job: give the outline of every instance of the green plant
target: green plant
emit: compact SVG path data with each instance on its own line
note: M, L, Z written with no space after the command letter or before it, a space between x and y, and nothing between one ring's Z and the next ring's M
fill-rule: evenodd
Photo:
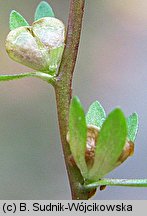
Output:
M73 199L89 199L95 192L97 188L103 189L105 185L114 186L147 186L147 179L132 179L128 180L124 179L104 179L103 177L118 166L130 156L133 154L134 147L134 143L138 127L138 117L136 113L132 114L130 117L126 118L121 110L117 108L107 116L102 106L96 101L91 105L87 114L85 115L81 103L77 97L72 97L71 87L73 74L77 56L81 30L84 5L85 0L71 0L67 32L65 38L65 26L60 20L56 19L52 8L45 2L41 2L36 9L34 22L31 27L26 20L16 11L12 11L10 15L10 32L6 40L6 49L10 57L16 61L34 69L35 71L30 73L10 75L0 75L0 81L4 81L29 77L35 77L40 78L53 86L55 90L61 139L68 174L71 188L72 196Z

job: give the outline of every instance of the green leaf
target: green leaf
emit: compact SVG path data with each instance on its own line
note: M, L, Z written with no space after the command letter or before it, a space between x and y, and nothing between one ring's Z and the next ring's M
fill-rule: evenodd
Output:
M110 113L104 123L100 132L97 143L96 142L95 159L94 164L92 168L89 172L89 177L87 178L93 181L97 181L109 172L115 168L115 164L120 155L121 154L125 144L127 135L127 130L126 119L124 115L120 109L116 109Z
M128 133L128 140L134 142L135 140L138 128L138 117L137 113L134 113L127 118Z
M29 26L28 22L23 18L23 16L16 11L14 10L12 10L10 14L9 25L10 30L13 30L22 26Z
M85 159L86 142L87 136L87 129L84 111L82 106L78 98L79 97L74 97L71 102L69 116L69 141L71 152L76 163L80 170L82 175L86 178L87 176L87 167Z
M92 125L94 125L98 127L101 127L103 123L106 118L106 114L103 107L101 105L98 101L95 101L94 104L93 102L89 108L88 112L86 116L86 120L87 124Z
M93 189L103 185L110 186L122 186L137 187L147 187L147 179L103 179L101 180L100 180L96 182L86 185L85 186L86 189Z
M37 7L35 14L35 21L36 21L44 17L55 17L55 15L51 7L47 2L43 1L41 1Z
M51 49L50 52L50 63L49 68L50 74L55 74L61 60L64 48L64 45L61 46L54 49Z
M54 84L55 81L53 76L50 75L45 73L39 72L35 71L37 72L22 73L20 74L4 75L0 75L0 82L4 81L8 81L20 79L25 78L34 77L39 78L45 81L46 81L51 84Z

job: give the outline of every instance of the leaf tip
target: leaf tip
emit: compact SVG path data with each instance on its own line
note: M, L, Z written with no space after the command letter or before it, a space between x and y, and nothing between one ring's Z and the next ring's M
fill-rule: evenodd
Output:
M36 21L44 17L55 17L55 15L53 10L51 6L50 7L50 3L49 5L46 1L41 1L38 5L35 12L34 20Z
M121 116L125 118L125 116L123 112L120 108L115 108L110 114L116 115L117 116Z
M77 97L79 96L74 96L72 99L73 102L80 102L79 98Z
M45 7L49 5L46 1L41 1L38 5L36 9L40 9L38 8L43 7L45 6Z
M123 131L124 131L126 138L127 136L127 123L126 118L123 112L120 108L116 108L107 116L110 117L112 119L116 119L114 120L120 123L121 123Z
M11 10L10 14L10 18L14 13L17 13L17 11L15 10Z
M22 26L29 26L28 22L27 22L23 16L18 12L16 10L12 10L10 13L9 22L9 26L10 30L14 30L15 29Z
M134 112L133 114L132 112L132 115L135 119L136 117L137 123L139 118L139 117L137 113L138 112Z
M76 108L80 109L79 108L83 110L84 113L84 110L80 100L77 96L74 96L71 101L70 108L71 109L78 109Z
M86 120L88 125L89 124L94 125L101 128L101 127L103 123L106 118L106 114L104 109L98 100L97 100L93 102L90 106L88 111L86 115Z
M138 125L139 119L138 114L135 112L131 114L127 119L128 134L128 139L133 142L134 142L137 134L138 129Z
M19 13L17 11L13 10L11 10L9 17L9 26L10 30L13 30L14 29L13 24L13 18L16 13Z

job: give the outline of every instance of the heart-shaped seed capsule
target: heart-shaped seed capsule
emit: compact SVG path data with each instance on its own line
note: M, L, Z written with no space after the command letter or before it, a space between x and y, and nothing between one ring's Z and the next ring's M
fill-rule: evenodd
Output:
M20 27L11 31L10 32L7 37L6 42L6 49L8 53L9 56L14 60L20 63L36 70L49 73L50 72L55 72L61 59L64 47L65 35L65 27L63 23L59 20L55 18L51 17L45 17L33 23L32 26L28 27Z

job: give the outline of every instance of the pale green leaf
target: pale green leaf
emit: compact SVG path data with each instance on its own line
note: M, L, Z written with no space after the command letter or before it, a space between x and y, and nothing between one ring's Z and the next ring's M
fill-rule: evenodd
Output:
M49 68L50 74L55 74L58 67L61 61L62 56L64 48L64 45L61 46L54 49L51 49L50 52L50 63Z
M69 141L71 152L77 165L79 168L84 178L85 177L86 179L87 173L87 167L85 159L86 142L87 136L87 130L85 116L83 108L78 98L76 97L74 97L71 102L69 116Z
M128 133L128 140L134 142L135 140L138 128L138 117L137 113L134 113L127 118Z
M106 114L104 109L98 101L95 101L94 104L93 102L89 108L88 112L86 116L86 120L87 124L92 125L94 125L98 127L101 127L106 117Z
M10 30L13 30L20 27L25 26L29 26L28 22L23 18L23 16L16 11L14 10L12 10L10 14L9 25Z
M54 84L55 81L53 76L50 75L45 73L35 71L35 72L24 73L18 74L4 75L0 75L0 82L5 81L17 80L19 79L33 77L39 78L43 80L48 82L49 83Z
M52 8L51 7L47 2L43 1L41 1L37 7L35 14L35 21L36 21L44 17L55 17L55 15Z
M122 186L137 187L147 187L147 179L102 179L96 182L90 183L92 184L85 185L85 188L88 189L93 189L103 185L110 186Z
M97 143L96 142L95 159L94 164L92 168L89 172L89 176L88 178L92 181L96 181L98 180L115 168L115 164L117 160L121 154L125 144L127 135L127 130L126 119L124 115L120 109L116 109L110 113L104 123L100 132Z

